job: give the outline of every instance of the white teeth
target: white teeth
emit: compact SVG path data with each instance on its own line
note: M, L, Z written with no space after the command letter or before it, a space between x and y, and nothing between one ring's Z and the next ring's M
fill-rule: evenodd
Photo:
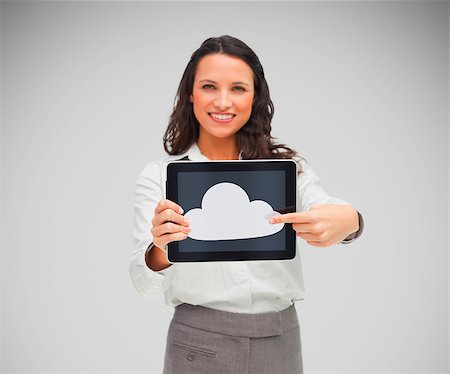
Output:
M232 115L227 115L217 114L211 113L210 115L215 118L221 120L227 120L233 118L234 115L230 114Z

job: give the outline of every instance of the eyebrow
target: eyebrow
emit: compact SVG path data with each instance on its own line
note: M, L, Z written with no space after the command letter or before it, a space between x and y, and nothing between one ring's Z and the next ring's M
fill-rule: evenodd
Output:
M204 80L200 80L199 83L202 82L210 82L216 84L218 83L212 80L206 79L202 79ZM231 84L241 84L249 86L250 85L246 83L241 81L236 81L238 82L234 82Z

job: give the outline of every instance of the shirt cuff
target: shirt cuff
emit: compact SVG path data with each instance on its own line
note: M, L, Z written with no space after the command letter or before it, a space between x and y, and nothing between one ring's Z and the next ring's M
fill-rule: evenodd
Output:
M355 232L351 234L341 242L339 243L342 244L348 244L353 242L362 235L362 233L364 229L364 221L362 216L357 210L358 215L359 227L358 231Z
M159 293L163 291L164 282L166 274L170 267L166 269L159 271L154 271L150 269L147 265L145 261L145 252L138 254L131 260L129 270L132 281L135 288L141 295L146 296L150 296Z

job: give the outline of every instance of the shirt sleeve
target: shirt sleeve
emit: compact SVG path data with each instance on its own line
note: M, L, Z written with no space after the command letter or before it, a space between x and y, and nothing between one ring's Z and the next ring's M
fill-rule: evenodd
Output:
M299 205L299 209L302 211L308 211L314 204L334 204L349 205L349 203L344 200L331 196L324 190L318 177L309 165L304 159L299 160L302 170L297 179L297 186Z
M158 294L164 290L165 282L165 277L170 270L171 266L160 271L153 271L146 265L145 258L145 252L152 242L153 238L151 234L151 221L154 215L154 210L159 201L163 198L163 189L161 183L161 175L159 163L155 162L147 165L141 172L137 178L134 199L134 221L133 232L134 248L132 256L129 263L129 271L133 285L138 292L144 296L149 296Z

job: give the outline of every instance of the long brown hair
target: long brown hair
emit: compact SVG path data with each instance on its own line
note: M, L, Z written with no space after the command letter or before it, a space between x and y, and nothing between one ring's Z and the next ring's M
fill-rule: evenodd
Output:
M188 150L193 143L197 141L199 134L199 124L194 114L192 105L189 98L192 93L196 69L201 58L207 55L220 53L239 58L250 66L254 75L254 101L251 115L248 121L237 133L237 143L242 159L287 158L297 157L297 152L283 144L274 143L275 138L271 136L271 121L274 114L274 106L270 97L268 85L265 78L263 68L256 54L243 41L228 35L217 37L212 37L205 40L197 50L193 53L180 81L172 112L163 138L165 151L171 155L181 154Z

